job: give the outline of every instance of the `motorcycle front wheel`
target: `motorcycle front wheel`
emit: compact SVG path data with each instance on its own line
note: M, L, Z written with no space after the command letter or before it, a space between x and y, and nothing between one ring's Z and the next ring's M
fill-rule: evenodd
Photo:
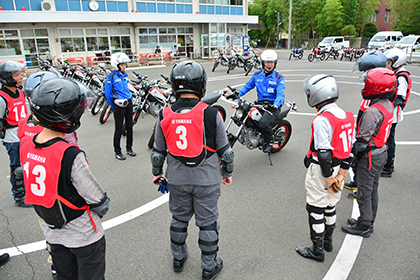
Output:
M323 61L327 58L326 57L325 53L322 53L320 57L320 60Z
M291 61L292 53L290 53L289 57L289 61L290 59Z
M251 63L248 67L246 71L245 76L246 76L250 73L253 68L253 64Z
M312 53L308 55L308 59L310 63L311 62L314 60L314 56Z
M290 139L292 131L292 128L290 122L284 119L282 119L276 126L273 130L274 137L275 139L274 144L271 151L272 153L276 153L280 151L283 147L284 148Z
M218 66L219 64L219 62L217 59L214 63L214 65L212 71L213 73Z
M104 95L100 95L99 97L98 95L94 102L91 109L91 113L92 115L96 115L100 110L103 106L106 100Z
M108 102L104 107L100 116L99 121L102 124L104 124L108 119L111 114L112 107L111 107Z
M303 58L303 52L301 52L300 54L299 52L298 58L299 60ZM289 60L290 60L290 59L289 58Z

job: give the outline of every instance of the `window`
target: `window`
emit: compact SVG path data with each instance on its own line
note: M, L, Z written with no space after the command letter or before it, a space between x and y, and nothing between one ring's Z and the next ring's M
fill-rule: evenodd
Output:
M377 22L378 11L376 11L373 15L372 13L371 22Z
M172 49L174 45L179 45L179 51L183 51L186 45L188 46L193 37L193 27L168 27L170 28L162 27L157 28L139 28L139 35L140 49L155 49L159 45L161 49Z
M384 21L385 23L389 23L390 21L390 10L386 10L385 15Z
M0 30L0 56L4 56L21 55L21 49L18 36L18 30Z

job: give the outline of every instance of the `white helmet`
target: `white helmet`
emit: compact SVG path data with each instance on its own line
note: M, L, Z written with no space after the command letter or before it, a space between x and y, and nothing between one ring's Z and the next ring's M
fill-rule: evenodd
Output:
M131 61L128 56L124 53L118 52L120 53L113 53L111 56L111 64L114 69L118 71L120 71L120 69L118 65L124 63L128 63Z
M309 106L319 108L324 105L329 103L334 102L338 99L339 95L339 91L337 83L335 79L332 75L320 74L316 74L305 79L300 90L307 95L307 101Z
M274 68L276 68L276 64L277 64L278 57L277 53L273 50L265 50L261 55L261 60L264 67L264 61L271 61L275 62Z
M388 50L384 53L387 59L388 60L392 61L391 67L395 70L396 69L406 64L407 56L406 52L398 48L394 48L389 50Z

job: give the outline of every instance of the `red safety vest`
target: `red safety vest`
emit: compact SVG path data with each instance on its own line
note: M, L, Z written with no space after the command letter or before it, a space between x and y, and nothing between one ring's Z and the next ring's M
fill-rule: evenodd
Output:
M352 140L354 132L354 127L355 121L352 113L346 111L346 118L344 119L337 118L335 115L327 111L325 111L315 117L322 116L327 118L333 130L331 147L333 147L333 157L340 159L345 159L349 157L351 152L352 146ZM313 144L312 144L314 137L314 128L312 122L312 132L310 148L308 153L308 157L312 156L317 157L317 152L312 150Z
M377 134L376 135L371 137L371 141L369 143L369 147L370 147L374 146L379 148L385 145L389 136L392 124L393 118L393 113L389 113L385 107L384 105L377 103L374 104L369 107L375 107L383 114L384 118L380 128ZM360 132L360 125L358 125L358 136ZM363 116L360 121L361 122L363 118Z
M204 111L209 105L203 102L200 102L189 111L185 113L177 113L172 111L171 107L164 108L163 113L163 120L161 121L161 125L166 141L168 150L170 154L176 157L180 157L190 159L185 162L182 160L185 165L196 166L205 158L205 149L215 153L217 151L205 145L204 128Z
M0 95L6 100L8 113L7 114L4 118L6 121L6 128L16 127L18 124L19 120L25 118L28 113L27 110L26 103L23 91L19 89L17 89L17 90L19 94L17 98L13 98L8 94L0 89Z
M92 224L96 233L96 226L90 214L90 207L87 205L80 207L76 206L58 194L58 188L59 178L63 156L66 150L73 146L64 141L60 141L56 142L50 146L43 148L36 148L32 137L24 137L21 139L20 152L20 156L22 167L24 171L24 183L26 192L25 197L25 203L29 204L38 205L48 208L52 208L57 200L73 210L87 210Z
M410 77L408 72L407 71L403 71L396 74L397 78L397 79L402 76L403 77L407 80L408 86L407 85L407 90L405 98L405 100L404 104L407 104L408 99L410 95L412 86L412 81Z
M29 119L31 116L29 113L25 118L20 120L18 124L18 137L20 140L24 137L28 137L29 136L31 138L35 135L41 132L41 131L45 128L40 125L34 124L32 123L28 124Z

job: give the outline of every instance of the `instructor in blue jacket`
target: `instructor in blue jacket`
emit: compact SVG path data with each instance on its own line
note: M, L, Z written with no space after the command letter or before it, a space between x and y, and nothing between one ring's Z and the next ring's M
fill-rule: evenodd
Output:
M126 137L126 148L127 154L134 157L137 154L132 150L133 140L133 111L132 94L128 88L128 76L125 70L127 67L127 63L131 61L125 53L114 53L111 57L111 64L114 70L107 75L104 92L107 100L113 109L114 111L115 129L113 141L115 156L118 160L124 160L127 158L122 154L122 150L120 144L121 137L124 129L124 123L125 121Z
M263 134L265 143L262 150L266 153L270 151L274 142L274 138L272 131L271 123L277 120L280 110L280 109L285 99L284 89L285 91L284 76L275 70L278 58L277 53L273 50L267 50L262 53L261 57L263 69L255 72L252 77L239 91L241 97L256 87L258 98L256 104L263 104L265 109L262 117L259 122L260 129Z

